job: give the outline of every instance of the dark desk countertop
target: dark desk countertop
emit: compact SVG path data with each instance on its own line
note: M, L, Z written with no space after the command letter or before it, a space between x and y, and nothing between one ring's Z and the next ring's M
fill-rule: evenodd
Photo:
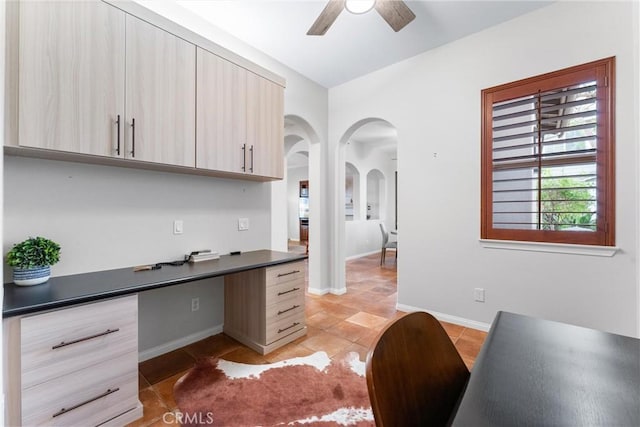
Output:
M308 255L265 250L258 250L244 253L240 255L223 255L220 259L179 266L164 266L160 269L134 272L132 267L73 275L54 277L44 284L26 287L18 286L12 283L4 284L3 318L32 313L134 293L204 279L222 276L242 271L288 263L306 259Z
M499 311L472 370L469 381L452 424L456 426L577 426L640 426L640 340L632 338L571 325Z

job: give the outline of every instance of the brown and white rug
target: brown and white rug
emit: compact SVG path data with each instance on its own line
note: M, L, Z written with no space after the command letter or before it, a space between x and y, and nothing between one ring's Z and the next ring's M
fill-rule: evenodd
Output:
M181 413L183 426L303 426L373 426L374 422L367 391L364 363L360 361L357 353L351 352L344 359L332 361L325 352L318 352L309 356L290 359L277 363L262 365L248 365L215 358L203 359L177 382L174 388L174 396Z

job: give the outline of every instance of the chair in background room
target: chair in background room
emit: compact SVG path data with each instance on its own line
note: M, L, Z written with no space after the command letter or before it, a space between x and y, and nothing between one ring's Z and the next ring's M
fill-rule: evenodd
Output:
M389 241L389 233L384 223L380 223L380 227L382 235L381 259L380 264L383 265L385 261L386 257L386 249L394 249L396 258L397 260L397 241Z
M375 420L377 427L412 426L443 426L447 424L455 409L465 387L470 374L460 355L440 323L430 314L423 312L415 312L403 316L387 326L378 336L367 356L366 365L366 377L369 395Z

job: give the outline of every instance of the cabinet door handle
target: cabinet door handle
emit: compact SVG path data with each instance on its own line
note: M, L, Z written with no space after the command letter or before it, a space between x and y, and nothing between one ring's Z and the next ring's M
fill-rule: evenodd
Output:
M300 307L300 305L293 305L293 306L287 309L280 311L278 311L277 315L280 315L290 311L295 310L295 309Z
M286 276L297 273L301 272L299 270L295 270L287 273L278 274L277 277L281 277Z
M53 418L57 417L74 410L92 402L105 397L118 391L119 391L119 387L114 389L107 389L107 391L95 397L89 399L73 406L69 408L63 408L56 413L52 415L52 419Z
M58 349L64 347L78 343L86 341L100 337L114 333L119 331L119 327L115 329L108 329L104 332L71 341L67 342L62 342L52 347L52 350Z
M300 322L294 322L293 324L287 327L282 329L278 329L278 334L283 332L296 326L300 324Z
M132 118L131 126L132 130L132 147L131 154L134 159L135 157L135 118Z
M300 288L295 287L287 291L280 292L276 295L280 296L293 292L300 290Z
M116 152L119 157L120 154L120 148L121 146L120 135L121 121L120 116L118 113L116 122L117 126L117 143Z
M241 168L243 172L246 171L246 144L243 144L241 148L241 149L243 153L243 159Z
M255 146L251 145L250 150L251 155L250 172L253 173L254 169L254 147Z

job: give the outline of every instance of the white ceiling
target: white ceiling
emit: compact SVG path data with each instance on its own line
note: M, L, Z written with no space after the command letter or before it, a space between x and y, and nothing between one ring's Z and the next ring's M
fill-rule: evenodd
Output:
M326 4L326 0L176 0L177 4L199 15L213 24L325 87L330 88L407 58L546 5L551 2L518 0L504 1L405 1L416 15L416 19L396 34L375 10L356 16L344 10L324 36L307 36L306 33Z

